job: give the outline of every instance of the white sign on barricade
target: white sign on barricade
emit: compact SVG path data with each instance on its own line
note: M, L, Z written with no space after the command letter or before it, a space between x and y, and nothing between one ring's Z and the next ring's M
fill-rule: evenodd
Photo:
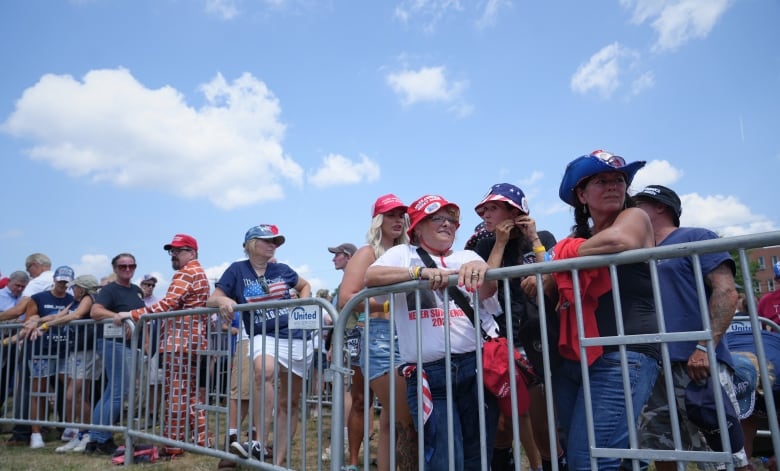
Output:
M289 316L289 328L294 329L305 329L314 330L319 329L320 323L320 307L316 305L305 305L303 306L297 306L291 309L291 312Z

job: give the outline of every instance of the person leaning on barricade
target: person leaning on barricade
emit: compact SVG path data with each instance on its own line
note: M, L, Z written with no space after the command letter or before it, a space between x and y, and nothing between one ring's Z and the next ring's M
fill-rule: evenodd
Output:
M164 398L166 407L163 415L165 419L164 436L175 441L192 442L200 446L209 446L205 411L198 407L201 398L197 381L199 361L203 361L196 352L208 350L208 315L182 315L160 321L160 348L165 374ZM120 326L125 318L138 321L145 314L193 309L204 307L210 291L207 275L198 261L198 245L196 239L186 234L176 234L170 243L164 245L163 249L170 255L172 268L176 270L169 285L166 295L156 303L116 314L113 322ZM180 454L182 450L170 447L162 451L172 454Z
M412 469L416 463L416 435L406 399L406 380L395 371L391 371L391 351L397 367L401 364L396 332L384 303L372 298L369 302L370 318L368 331L364 332L369 338L367 351L360 350L358 364L369 382L370 389L376 394L381 404L389 406L381 408L377 464L381 471L390 470L390 449L391 391L390 374L395 375L395 405L396 444L395 453L397 465L400 469ZM407 231L409 224L406 205L393 194L378 197L373 206L372 219L366 237L367 245L362 247L353 255L344 271L344 276L339 290L338 309L342 310L349 300L365 287L365 275L367 268L391 247L409 242ZM358 457L350 454L350 469L357 469ZM391 350L391 338L394 338L395 351ZM363 312L365 306L362 302L358 307Z
M476 242L475 250L488 264L490 268L508 267L544 261L549 257L545 249L555 246L555 237L548 231L536 231L536 221L531 217L527 199L521 188L508 183L494 184L474 209L483 220L484 228L490 235ZM531 469L551 469L551 458L546 404L542 385L544 370L541 346L540 308L536 304L535 277L529 276L522 280L510 280L509 291L505 293L503 281L498 283L498 298L502 307L509 299L511 324L515 348L524 350L533 367L528 389L531 404L528 413L520 416L520 439L527 455ZM511 416L501 415L492 465L492 471L514 469ZM554 312L557 296L552 289L551 295L545 296L548 329L553 330L557 321ZM507 316L503 313L496 317L503 337L508 337ZM565 467L566 459L560 444L556 443L557 457L560 469ZM521 282L534 282L530 295L524 292ZM554 349L550 352L551 364L561 361Z
M251 441L243 444L238 441L231 443L229 450L240 457L261 460L265 459L267 442L261 443L270 430L270 422L273 417L279 431L274 447L274 458L277 465L282 466L286 458L288 448L297 428L297 418L303 383L302 379L312 364L314 346L311 337L304 329L289 329L289 310L285 308L255 310L242 313L243 327L252 338L250 352L253 356L255 395L253 417L254 423L258 430ZM262 224L249 228L244 237L244 249L248 259L232 263L217 282L214 292L207 302L207 307L219 307L221 315L227 320L233 318L236 304L289 299L289 288L295 288L301 298L311 298L311 288L309 283L286 264L272 262L276 249L286 241L275 225ZM273 409L277 381L279 385L277 410ZM265 408L265 423L261 423L261 407ZM292 426L291 430L287 430L288 415ZM288 381L288 370L292 372L292 382ZM288 404L288 390L292 400Z
M408 405L418 433L423 433L424 449L419 452L424 455L425 470L480 470L483 458L489 464L491 460L499 411L496 397L484 390L484 409L480 403L478 389L485 386L477 382L476 349L480 347L481 333L467 313L475 308L469 304L475 291L482 306L477 321L487 336L496 337L498 328L493 315L499 312L496 281L484 281L488 264L473 251L452 249L460 219L460 207L437 195L425 195L413 202L407 210L410 219L409 236L412 244L396 245L385 252L366 271L366 285L370 287L382 286L412 280L429 280L428 286L419 291L420 311L429 315L420 316L419 324L423 350L418 352L417 292L393 294L390 305L396 324L401 361L400 369L406 378ZM454 442L448 440L447 391L452 393ZM444 305L448 276L453 274L458 274L458 286L450 288L461 300L457 303L454 296L449 296L449 305ZM423 397L417 398L418 376L416 369L418 354L422 360ZM445 306L449 312L450 352L445 349ZM451 385L446 382L445 359L448 355L450 359L453 373ZM418 423L418 399L423 407L423 424ZM480 410L484 411L485 431L480 428ZM481 448L480 435L485 437L486 449ZM455 463L449 463L449 451L453 452Z
M61 266L56 269L53 277L54 283L52 289L32 295L26 309L24 326L18 334L17 341L29 340L30 344L24 350L30 374L30 394L31 412L30 419L34 421L47 421L50 413L46 397L56 397L53 381L60 369L60 364L65 358L67 337L59 327L49 327L47 320L61 311L69 309L75 298L67 292L68 284L74 280L74 273L71 267ZM30 448L41 448L45 446L41 433L40 423L32 423L31 430ZM22 380L26 383L27 379Z
M92 415L91 405L92 405L93 378L99 377L103 365L93 350L95 327L94 322L70 325L71 321L90 319L90 313L99 286L96 278L91 275L79 275L67 285L73 290L74 302L51 317L45 318L49 329L57 327L62 335L66 335L68 350L66 357L61 363L59 372L66 386L64 400L65 420L90 424ZM83 452L91 438L86 428L75 432L66 444L57 448L56 452Z
M617 265L620 307L624 332L618 332L611 280L608 268L603 267L579 271L579 293L575 293L571 271L553 273L559 294L560 337L559 352L562 358L561 364L553 373L553 388L562 441L565 445L569 470L590 469L590 453L580 353L579 337L612 337L622 335L658 333L649 266L646 262ZM637 171L645 165L644 161L627 163L622 157L598 149L591 154L578 157L567 165L559 190L560 199L574 208L575 222L572 234L554 246L553 259L562 259L591 255L608 254L654 246L653 230L647 214L634 206L626 191ZM586 347L594 432L596 448L627 448L630 444L619 346ZM635 422L648 398L658 375L660 354L657 344L627 343L624 349L630 374L628 379ZM620 458L598 458L598 470L618 470L621 462ZM578 332L575 308L575 295L580 297L585 333Z
M114 319L116 313L142 307L142 290L131 282L137 266L135 257L128 253L120 253L111 260L115 280L100 288L91 310L91 318L98 323L96 331L96 353L101 357L103 368L103 391L92 412L92 425L113 426L120 417L124 402L129 392L130 370L133 364L134 349L130 347L129 328L114 325L105 321ZM104 455L112 456L117 448L111 431L92 428L89 432L90 440L83 453L98 456Z
M15 375L16 355L16 347L6 342L1 347L0 358L2 364L0 370L0 409L2 409L8 394ZM22 293L24 289L29 281L29 277L26 272L20 270L10 273L8 284L0 290L0 312L4 311L13 307L22 299ZM4 330L1 335L4 337L9 333Z
M733 380L734 363L726 343L721 340L735 313L738 296L734 279L735 265L728 251L705 253L698 255L706 293L698 293L693 257L678 257L665 260L657 266L666 332L686 332L704 330L699 299L700 295L706 295L719 381L726 406L739 411ZM668 342L672 377L676 395L676 411L681 428L683 444L689 450L722 449L720 436L708 432L712 423L698 423L686 407L684 393L688 389L714 390L711 384L708 345L705 341ZM647 213L651 221L657 246L717 239L718 235L708 229L679 226L682 209L680 197L671 189L661 185L650 185L633 196L637 206ZM640 421L640 447L656 449L670 449L673 442L665 382L662 377L657 382ZM748 463L740 427L734 427L731 445L733 463L736 469L745 469ZM656 468L661 471L676 469L676 463L656 461Z

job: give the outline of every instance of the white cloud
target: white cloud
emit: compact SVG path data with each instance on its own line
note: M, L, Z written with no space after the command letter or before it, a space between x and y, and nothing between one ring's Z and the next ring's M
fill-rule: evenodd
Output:
M33 146L26 151L33 159L43 161L73 176L88 177L94 181L109 181L120 187L147 188L189 199L206 198L219 208L230 209L283 198L283 180L298 185L302 183L303 169L284 153L281 143L286 126L278 120L282 110L277 99L264 83L246 73L229 84L220 73L210 82L200 86L206 102L200 109L192 108L178 91L169 86L151 90L138 82L127 69L89 71L80 82L71 76L47 74L23 93L11 115L0 127L6 133L33 141ZM186 178L170 178L182 174L182 169L187 169Z
M86 254L81 256L79 262L72 265L73 270L77 276L90 274L96 277L98 281L104 276L112 273L111 258L103 254Z
M764 215L757 215L752 213L750 208L740 202L737 197L725 195L703 196L692 192L692 194L680 194L683 210L681 221L681 226L703 227L714 231L723 236L731 236L758 233L777 229L771 219ZM667 160L652 160L636 174L629 192L633 194L652 184L659 184L675 189L675 185L684 175L683 171L674 167Z
M658 35L656 43L652 46L652 50L658 52L675 49L692 39L700 39L706 37L711 31L719 19L734 2L730 0L621 0L621 4L626 8L633 9L632 22L639 24L649 21Z
M572 77L570 84L573 91L583 94L591 92L596 92L604 98L609 98L621 83L620 77L626 61L630 67L639 57L638 53L615 42L603 48L592 56L587 63L580 65Z
M696 193L680 195L683 211L681 218L681 225L707 228L723 236L733 236L768 231L777 229L767 216L753 214L748 207L743 204L734 196L720 195L703 196Z
M484 29L494 25L501 9L504 7L511 7L512 5L509 0L487 0L481 15L476 22L477 29Z
M446 76L446 69L442 66L435 67L423 67L418 70L405 70L388 74L386 80L391 89L399 96L403 104L408 106L421 102L438 102L451 104L449 110L462 117L470 114L473 108L463 100L462 95L468 85L468 81L455 81L451 83Z
M434 32L439 21L451 11L460 12L463 8L459 0L402 0L394 11L394 17L405 24L418 21L422 23L422 30L430 33Z
M519 186L522 188L533 185L538 182L541 181L544 176L543 172L537 170L533 170L531 175L519 181Z
M209 267L204 267L204 270L212 286L219 280L225 271L230 266L232 262L222 262L224 263L215 266Z
M364 181L369 182L376 181L380 175L380 169L378 164L363 154L359 162L354 162L343 156L338 154L329 154L323 158L323 162L321 167L308 177L308 181L317 187L322 188L338 185L359 183Z
M0 240L7 239L17 239L22 238L24 234L22 230L18 228L14 228L10 229L6 229L0 232Z
M671 163L665 160L651 160L636 175L631 185L630 192L633 193L640 191L648 185L657 184L671 187L685 175L683 171L672 166ZM640 156L638 160L642 160Z
M655 84L654 74L650 71L646 72L636 79L632 81L631 88L631 95L638 95L644 91L653 87Z
M236 0L206 0L206 12L221 17L222 19L229 20L238 15L238 9Z

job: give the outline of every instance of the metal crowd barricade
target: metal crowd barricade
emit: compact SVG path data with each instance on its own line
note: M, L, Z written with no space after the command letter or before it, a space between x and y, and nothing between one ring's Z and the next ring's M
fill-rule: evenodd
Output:
M107 382L101 363L102 353L98 347L98 337L94 334L98 324L91 320L77 320L61 326L42 328L39 340L32 342L28 340L12 341L22 328L22 323L0 324L0 335L4 340L0 355L0 362L2 366L3 384L9 388L11 401L5 400L0 411L0 422L51 427L65 427L86 430L106 430L112 432L122 432L126 429L127 411L124 403L114 408L119 418L111 424L97 425L92 423L92 414ZM128 386L126 379L133 364L129 361L122 364L120 389L126 390ZM30 366L41 367L45 362L48 375L42 376L31 372ZM32 412L36 402L39 406L40 416L36 420ZM128 328L132 330L133 324L128 322ZM33 390L32 385L37 385L37 390Z
M553 372L550 368L550 348L557 348L548 344L547 327L542 290L542 275L563 271L574 273L575 292L579 293L578 270L608 266L613 280L613 289L617 287L616 267L622 264L644 262L649 263L660 332L655 334L637 335L623 335L621 320L617 318L619 335L613 337L579 338L581 351L590 346L621 345L640 343L661 343L661 349L663 376L659 376L659 381L667 381L667 390L671 391L671 364L667 346L669 342L704 340L712 347L712 333L707 312L706 291L700 269L699 256L706 253L725 251L737 251L739 265L745 278L750 274L745 250L780 244L780 231L726 238L629 251L612 255L592 256L490 270L486 279L496 279L505 286L521 277L532 276L537 278L537 298L540 314L542 352L545 366L543 373L548 424L555 424L552 381ZM657 266L659 260L678 257L691 257L696 274L697 296L704 311L702 318L703 330L690 332L665 332ZM587 362L583 353L581 363L585 396L589 446L591 450L591 468L596 470L598 457L614 457L623 459L634 469L639 469L641 462L657 460L687 462L707 461L724 463L727 469L733 469L729 445L724 437L723 451L684 451L681 442L679 424L672 414L675 450L640 449L637 436L637 424L628 419L629 449L596 448L591 402L598 399L590 396ZM394 285L363 290L347 303L341 313L364 310L368 314L368 298L413 292L427 288L427 281L410 281ZM331 440L334 450L342 446L343 402L334 399ZM770 432L774 450L780 450L780 438L774 401L770 394L766 398ZM770 377L767 373L768 364L760 336L755 334L762 385L765 391L771 391ZM342 351L345 345L346 316L342 315L333 330L333 351ZM333 356L332 372L345 378L349 373L341 356ZM759 322L754 306L753 294L748 291L748 304L751 308L750 319L756 332ZM725 415L720 395L715 395L719 425L725 429ZM518 417L512 414L513 447L519 451ZM549 427L550 456L557 457L555 428ZM335 380L332 385L335 399L345 394L344 381ZM582 307L576 302L577 321L579 332L583 331ZM624 350L621 357L624 384L628 384L626 355ZM331 464L332 471L343 469L343 461L335 454ZM418 423L422 423L422 394L417 390ZM390 455L393 467L395 432L391 426ZM362 469L369 469L370 458L364 446ZM629 390L624 394L630 418L632 412ZM710 348L710 363L715 374L714 349ZM418 463L421 470L425 464L422 452L418 452ZM516 410L515 395L516 384L512 381L512 402ZM736 280L745 286L752 286L749 279ZM510 300L505 298L504 312L508 312ZM418 448L422 450L422 434L418 434ZM507 322L510 337L517 334L512 332L511 322ZM522 465L515 450L517 470ZM448 283L456 283L456 276L451 276ZM553 459L552 468L558 470L558 463ZM394 411L391 411L391 424L395 423ZM449 450L451 467L453 462L453 451ZM509 353L510 370L515 369ZM418 337L418 357L422 339ZM668 402L673 404L674 399L669 393ZM477 379L482 380L481 367ZM450 313L445 309L445 321ZM479 350L477 364L481 365ZM483 470L490 465L483 462ZM452 434L451 425L446 433ZM480 407L484 400L480 395ZM484 428L480 431L484 438Z
M323 462L319 452L323 449L328 434L321 414L315 418L309 417L306 392L310 390L313 364L305 366L301 380L298 418L294 422L290 414L279 423L280 406L294 402L291 389L281 397L282 382L293 382L292 369L272 373L263 362L256 372L253 360L256 345L280 359L280 350L292 340L285 336L272 346L278 326L277 309L287 309L289 318L304 317L305 331L311 343L303 342L303 358L313 353L313 341L329 329L323 320L326 313L334 320L339 315L329 302L315 297L237 305L234 310L277 320L272 328L264 325L263 332L254 332L254 324L250 324L248 356L241 350L233 351L239 345L229 322L224 322L216 309L207 308L142 315L138 322L133 337L134 345L142 345L141 336L156 323L160 326L159 338L160 348L136 357L136 366L131 373L131 383L136 385L128 398L131 422L126 431L125 442L127 463L135 443L150 442L163 446L166 452L179 453L178 449L236 461L246 467L260 469L280 469L271 462L278 459L284 469L323 469ZM243 459L230 452L229 432L231 412L235 414L236 441L243 444L253 438L252 430L256 428L264 446L273 443L276 449L272 458L253 458ZM196 318L201 324L200 335L208 340L209 348L168 348L168 323L178 321L182 339L179 345L196 345L189 341L187 332L199 331L194 325ZM183 386L182 366L187 366L198 389L187 405L164 397L175 394L175 388ZM262 388L256 388L255 375L273 378ZM283 457L277 457L278 445L284 441L289 444ZM291 348L284 359L289 364L293 362L295 354ZM240 372L248 368L248 378L239 373L234 384L232 371ZM156 392L160 382L165 384L162 398ZM259 422L251 412L257 408L259 412ZM240 400L242 393L247 395L247 401ZM323 404L322 398L314 398L316 403ZM243 320L237 328L243 330L245 326ZM170 427L172 423L178 426L178 432ZM238 396L235 402L231 400L234 392ZM296 429L295 435L284 431ZM254 336L262 337L252 343Z

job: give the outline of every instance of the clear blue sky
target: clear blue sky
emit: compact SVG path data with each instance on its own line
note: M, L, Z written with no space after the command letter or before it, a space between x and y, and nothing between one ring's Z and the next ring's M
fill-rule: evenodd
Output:
M649 163L637 176L632 191L654 182L671 186L683 196L683 224L708 227L724 235L762 232L780 227L777 192L780 162L780 2L767 0L606 0L602 1L420 0L384 1L246 0L6 0L0 2L0 140L3 206L0 228L0 272L23 269L25 255L39 251L83 274L107 275L111 256L126 250L137 255L139 277L150 272L161 278L160 296L173 271L162 247L178 231L194 235L200 243L200 260L212 278L242 256L243 233L257 223L276 223L288 240L276 253L317 288L335 288L340 280L326 247L348 241L362 246L376 196L393 191L407 203L425 193L438 193L462 206L462 225L455 243L461 248L479 220L472 209L493 183L512 182L525 190L538 226L564 238L574 218L558 197L557 189L567 161L598 148Z

